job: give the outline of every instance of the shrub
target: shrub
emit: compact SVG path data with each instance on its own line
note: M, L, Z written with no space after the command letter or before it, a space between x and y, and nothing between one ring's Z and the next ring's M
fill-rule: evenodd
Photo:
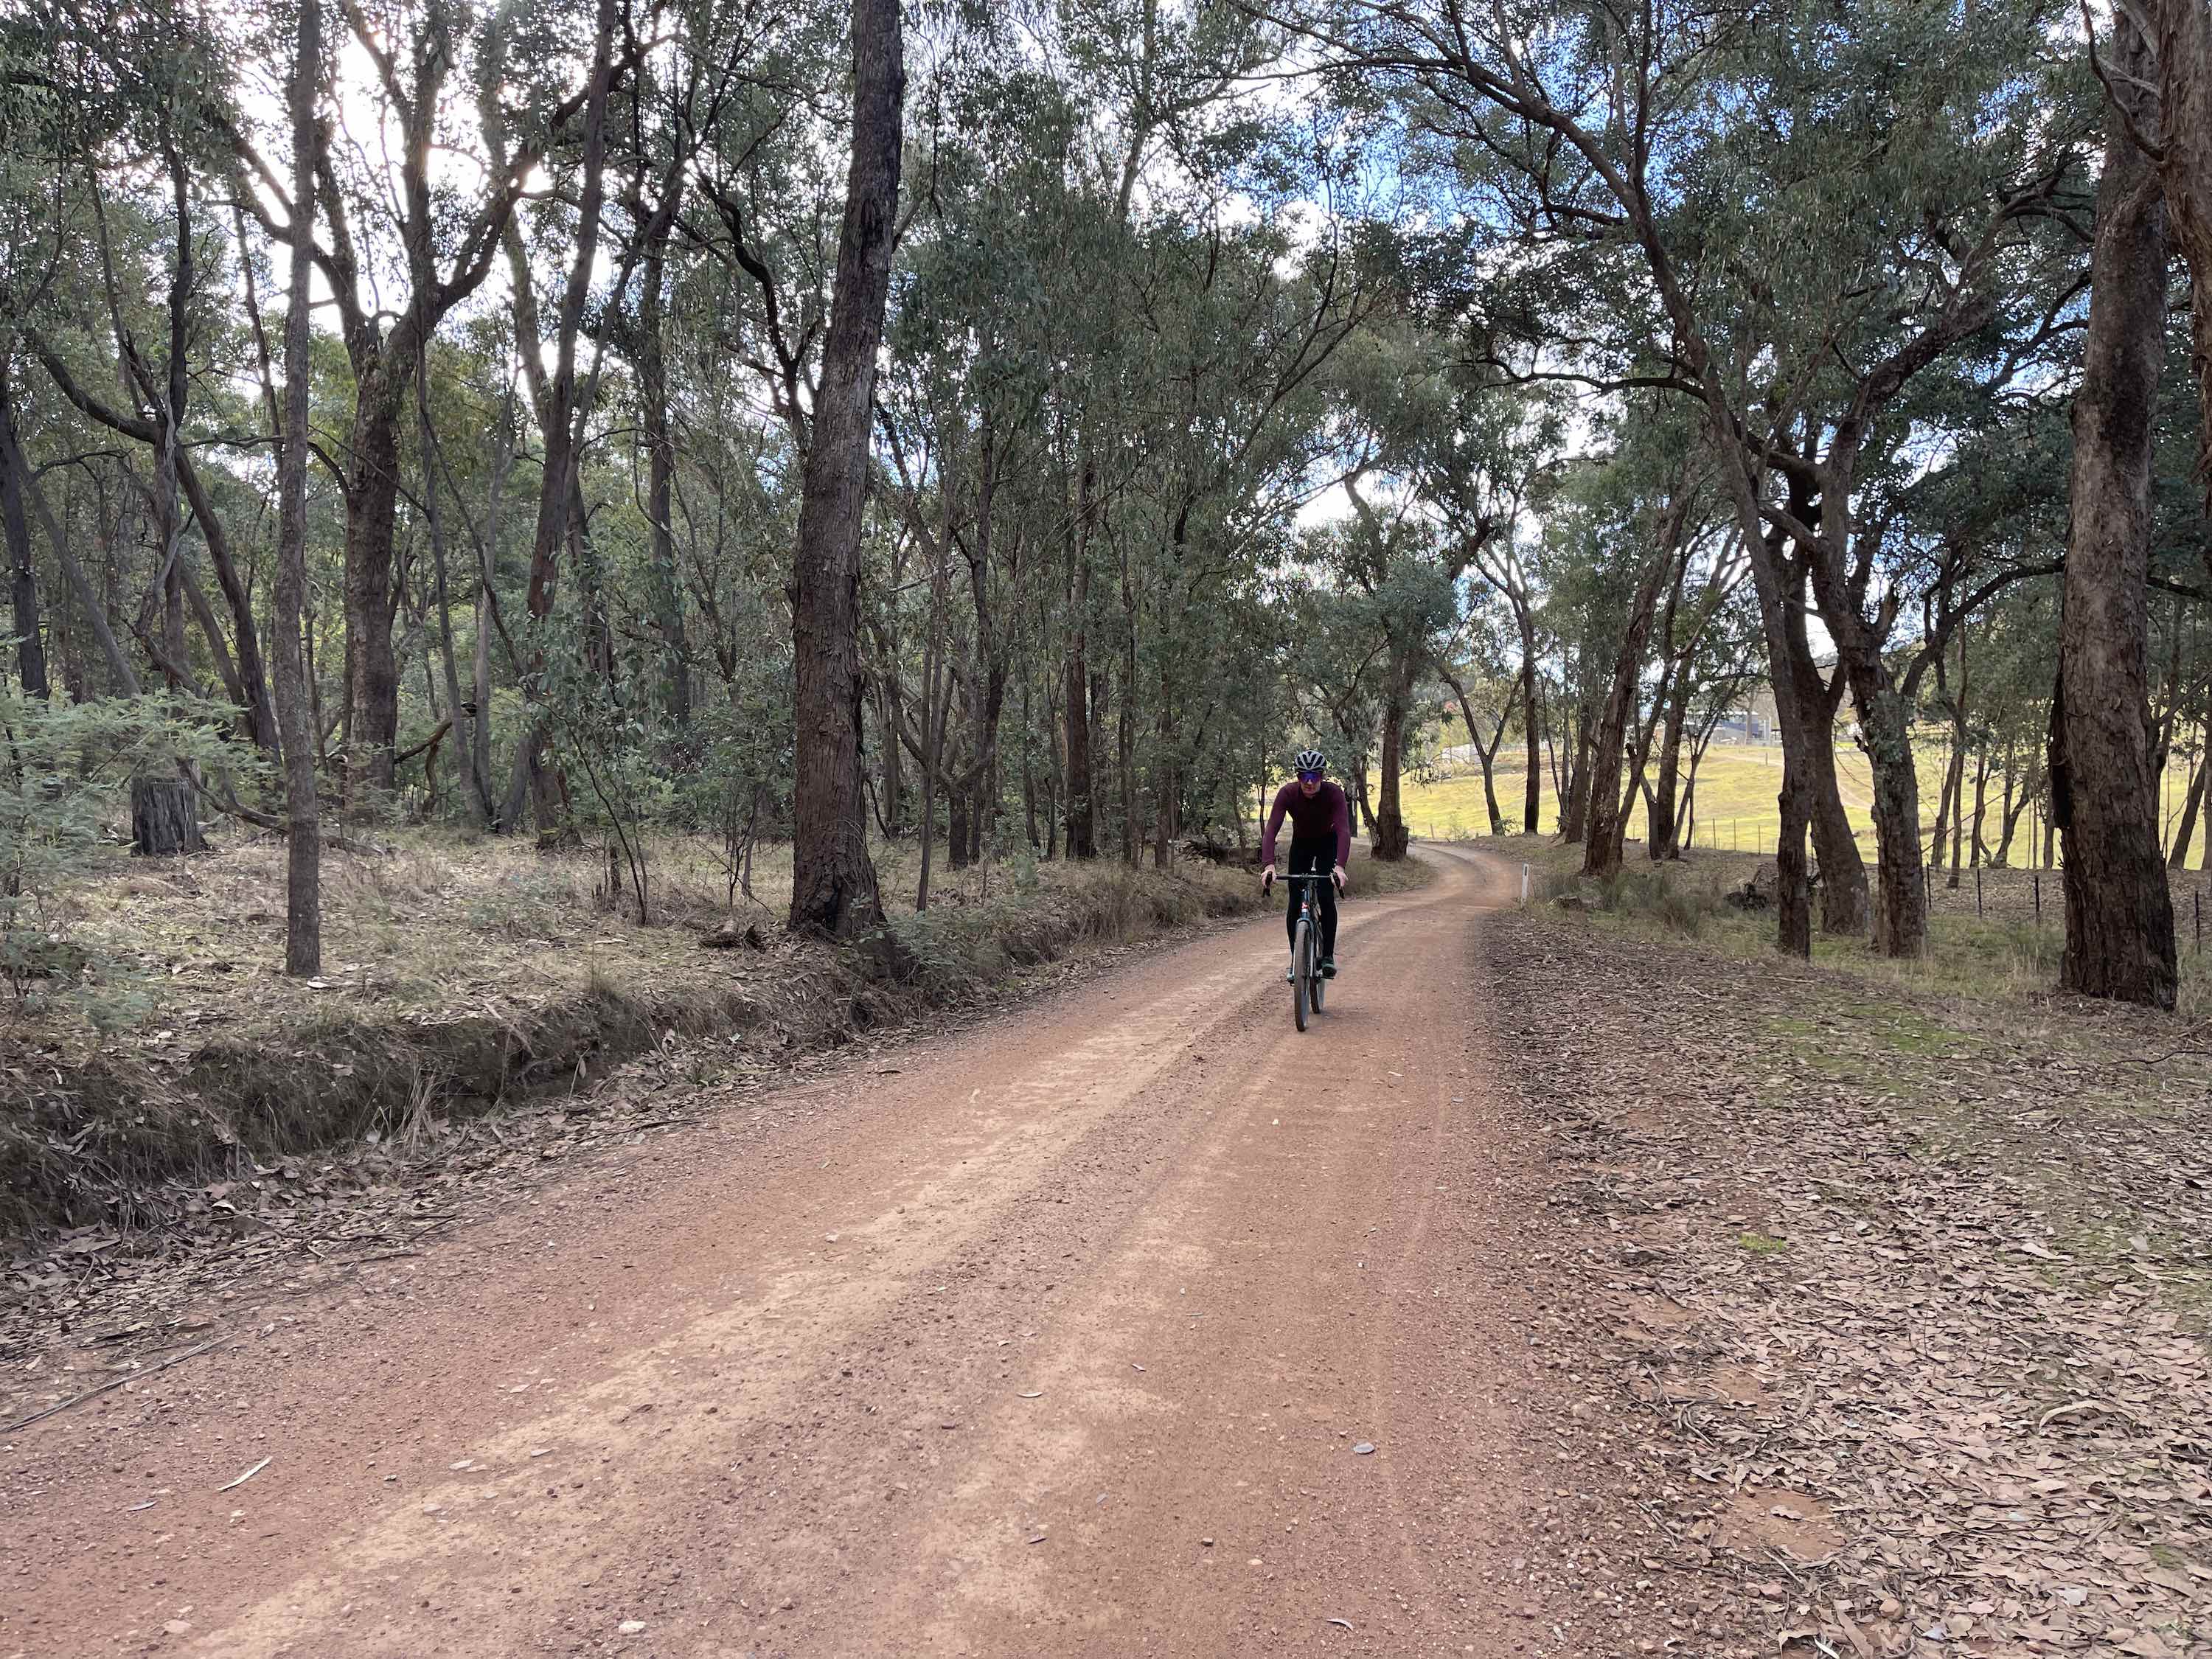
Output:
M1600 906L1608 911L1653 920L1669 931L1691 938L1698 935L1708 920L1718 915L1723 905L1717 888L1711 884L1701 887L1659 872L1642 872L1625 869L1615 872L1603 885Z

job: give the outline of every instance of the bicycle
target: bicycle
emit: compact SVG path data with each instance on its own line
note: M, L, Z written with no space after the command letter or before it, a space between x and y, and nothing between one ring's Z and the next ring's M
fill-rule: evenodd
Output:
M1307 1030L1309 1011L1316 1015L1322 1011L1327 981L1319 969L1318 916L1314 911L1311 884L1333 880L1333 874L1305 873L1279 878L1289 884L1305 884L1308 890L1302 896L1292 949L1291 969L1294 1018L1297 1031Z

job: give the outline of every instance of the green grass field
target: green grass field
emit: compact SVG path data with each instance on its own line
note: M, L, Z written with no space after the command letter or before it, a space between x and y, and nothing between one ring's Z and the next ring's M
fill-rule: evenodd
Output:
M1781 754L1778 747L1716 745L1709 750L1698 773L1695 843L1724 850L1771 851L1779 823L1775 796L1780 781ZM1404 811L1417 836L1443 840L1487 835L1489 825L1479 765L1468 764L1449 777L1425 785L1408 779L1403 789ZM1870 777L1865 756L1855 752L1838 757L1845 807L1869 853L1874 843L1869 813ZM1496 785L1498 801L1510 828L1518 831L1525 774L1525 754L1500 755ZM1930 746L1919 753L1920 805L1923 832L1933 826L1947 756ZM2168 839L2178 830L2186 786L2186 771L2179 761L2166 769L2163 817ZM2001 780L1991 778L1985 833L1993 848L2000 835ZM1548 775L1545 781L1541 830L1548 835L1559 830L1560 805ZM2027 865L2030 818L2021 818L2009 862ZM2190 866L2197 868L2205 854L2207 826L2202 818L2191 842ZM1646 814L1639 803L1627 828L1630 837L1641 840L1647 834Z

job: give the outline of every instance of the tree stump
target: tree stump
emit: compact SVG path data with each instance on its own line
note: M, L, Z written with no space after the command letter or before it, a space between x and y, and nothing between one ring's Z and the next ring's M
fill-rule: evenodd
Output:
M133 851L138 856L167 856L206 850L197 814L197 796L191 783L180 776L134 778L131 786Z

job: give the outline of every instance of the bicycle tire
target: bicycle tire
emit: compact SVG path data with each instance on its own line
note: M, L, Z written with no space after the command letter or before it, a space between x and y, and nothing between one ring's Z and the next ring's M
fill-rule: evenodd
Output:
M1310 939L1309 924L1302 919L1298 924L1292 957L1293 1008L1296 1028L1300 1032L1306 1031L1308 1025L1308 977Z
M1310 1002L1312 1012L1316 1015L1323 1012L1327 981L1321 970L1318 945L1316 942L1313 946L1310 966Z

